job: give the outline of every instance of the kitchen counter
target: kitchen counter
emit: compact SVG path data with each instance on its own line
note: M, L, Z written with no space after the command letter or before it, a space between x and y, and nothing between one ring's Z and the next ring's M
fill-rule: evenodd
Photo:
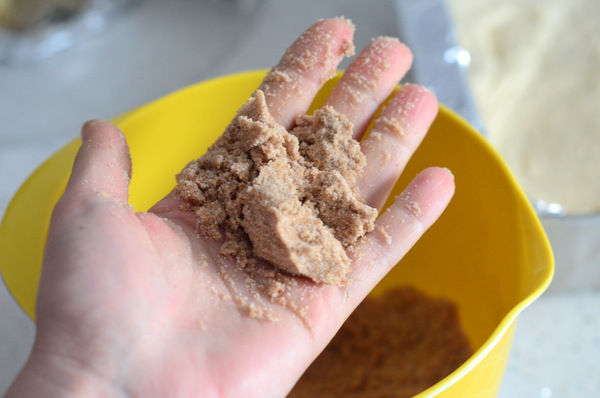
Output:
M19 186L36 167L58 149L76 137L82 122L92 118L111 118L178 89L209 78L245 70L271 67L297 35L319 18L343 15L353 20L357 27L355 44L359 50L374 36L399 34L392 6L388 1L368 2L363 0L309 1L211 0L177 0L170 2L147 0L109 21L106 31L43 61L29 64L0 66L0 211L1 215ZM531 305L520 317L513 348L500 394L500 398L539 397L590 397L600 394L600 292L550 292ZM4 392L28 356L34 336L34 326L0 284L0 392Z

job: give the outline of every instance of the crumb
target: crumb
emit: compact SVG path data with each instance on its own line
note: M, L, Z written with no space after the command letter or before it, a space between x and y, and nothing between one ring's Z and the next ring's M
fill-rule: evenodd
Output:
M225 240L220 250L221 254L235 259L239 268L246 270L251 274L256 272L256 256L289 273L308 277L317 282L341 284L349 270L349 260L344 249L373 229L377 210L368 206L358 192L356 184L366 162L358 142L352 138L352 124L331 107L324 107L313 114L299 117L293 130L289 131L275 122L268 111L263 92L258 90L242 108L223 134L202 157L189 163L177 177L176 195L183 200L185 209L195 211L198 216L198 231L204 235L215 240L221 239L223 230ZM281 286L277 285L266 290L274 297L281 297Z
M399 120L400 119L394 118L385 117L381 116L376 121L376 127L373 129L377 129L379 131L386 131L398 137L404 137L406 131L409 126L407 122Z
M419 216L421 213L421 208L419 203L415 201L412 201L407 204L407 207L411 212L414 216Z
M342 50L345 56L349 57L354 55L355 53L355 47L354 43L350 40L348 40L343 43Z
M383 226L381 226L376 229L376 230L382 237L385 242L389 245L391 245L392 241L392 239L391 237Z
M352 20L349 18L342 16L340 16L335 18L347 24L354 33L356 29L354 24Z
M250 303L252 304L249 304L247 308L248 308L249 316L252 318L261 319L265 316L265 312L262 308L258 307L255 303Z

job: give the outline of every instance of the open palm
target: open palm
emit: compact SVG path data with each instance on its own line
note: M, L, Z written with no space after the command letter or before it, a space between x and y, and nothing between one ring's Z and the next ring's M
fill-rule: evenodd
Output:
M375 230L356 243L349 254L353 261L349 287L320 285L301 277L289 290L289 303L299 303L297 307L264 301L269 316L265 320L249 316L245 297L254 298L245 281L246 273L218 254L220 243L197 235L195 213L181 211L179 201L170 194L147 213L135 213L127 203L130 163L126 142L116 127L99 120L86 123L82 132L83 142L65 193L54 210L46 251L37 301L38 330L32 356L8 395L18 396L37 384L44 387L44 395L108 396L283 397L338 330L346 318L390 268L394 266L442 212L454 192L453 178L447 170L439 168L424 169L377 221ZM345 20L321 20L300 36L262 83L270 112L279 123L291 129L297 116L305 113L321 85L331 76L351 44L353 29ZM437 112L436 98L421 86L405 85L390 101L361 145L368 162L358 188L371 206L381 208L403 168L425 134ZM326 102L353 121L355 138L361 138L379 106L388 97L411 64L411 52L395 39L379 38L372 41L352 63Z

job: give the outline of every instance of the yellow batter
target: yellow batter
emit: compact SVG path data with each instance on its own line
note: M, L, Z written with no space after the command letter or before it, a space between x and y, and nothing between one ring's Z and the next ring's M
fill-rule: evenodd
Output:
M568 213L600 212L600 42L600 0L479 0L449 0L448 4L455 21L459 41L471 54L470 83L490 139L504 157L531 199L560 204Z

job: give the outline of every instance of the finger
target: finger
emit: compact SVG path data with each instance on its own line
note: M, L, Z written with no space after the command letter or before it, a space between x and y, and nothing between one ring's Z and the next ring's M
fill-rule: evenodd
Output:
M356 260L350 277L353 281L352 288L357 292L356 296L358 301L365 296L387 273L392 267L396 265L420 238L429 227L437 220L449 203L454 193L455 188L453 176L449 170L442 168L428 168L420 173L396 199L394 203L377 219L375 229L368 234L355 246L350 254ZM349 304L351 307L359 302Z
M335 75L337 66L344 56L352 55L354 51L352 40L354 27L348 20L338 18L319 21L302 34L286 51L278 64L267 75L259 88L265 93L266 101L270 112L277 122L288 128L292 127L296 117L306 113L315 96L324 83Z
M82 128L82 144L77 155L73 166L73 170L65 192L66 196L72 195L76 197L93 195L112 199L122 204L126 204L128 197L128 189L131 171L131 162L125 137L118 128L108 122L101 120L94 120L86 122Z
M433 93L423 87L411 84L407 84L399 90L382 111L368 136L361 144L363 153L367 160L363 174L358 184L362 194L370 205L379 208L383 206L389 194L410 158L422 141L438 113L438 103Z
M381 37L372 40L350 65L328 98L326 104L333 106L336 110L345 115L354 125L354 135L356 139L360 138L381 103L387 98L410 67L412 60L412 55L409 49L396 38L386 37Z

